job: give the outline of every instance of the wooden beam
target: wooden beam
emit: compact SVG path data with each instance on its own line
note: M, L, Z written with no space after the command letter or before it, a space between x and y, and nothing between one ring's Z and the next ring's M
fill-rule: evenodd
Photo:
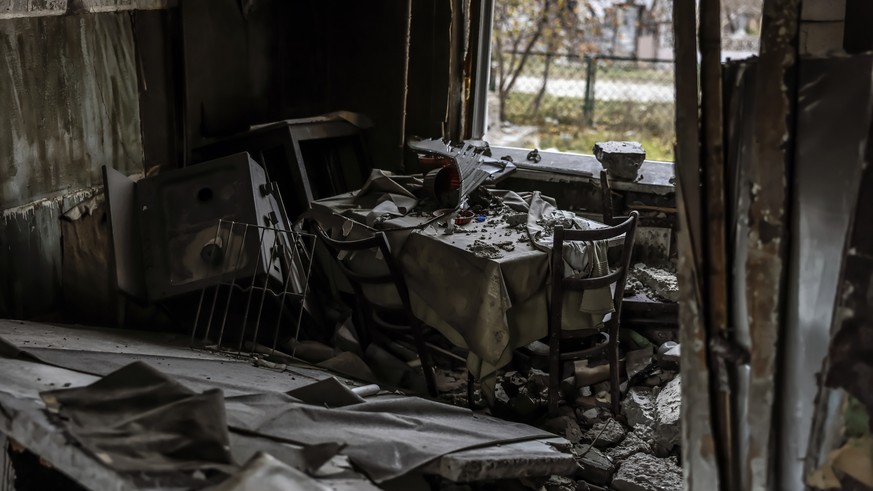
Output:
M749 233L745 268L748 287L746 295L751 342L749 391L747 405L749 482L743 483L743 489L773 489L779 486L774 480L776 464L773 441L776 425L772 424L774 414L780 332L782 327L786 264L787 260L788 196L791 171L794 127L793 107L796 100L796 77L800 0L764 0L760 56L755 86L757 132L752 143L749 177L750 183Z
M680 292L680 341L682 345L681 362L683 369L682 392L683 413L682 436L682 458L687 490L717 489L721 487L713 428L710 394L710 376L706 332L703 325L705 318L700 270L703 258L702 239L702 211L700 163L700 130L699 126L696 25L696 0L674 0L673 4L676 102L676 164L677 192L676 196L678 225L677 240L679 250L678 273Z
M729 338L728 323L728 282L726 246L726 230L725 170L723 97L721 59L721 0L708 0L700 3L700 20L699 35L701 67L701 160L704 178L704 189L706 234L704 235L706 308L706 336L711 341L717 338L725 339ZM734 427L731 394L733 383L733 370L711 351L708 358L710 373L712 408L721 483L724 489L737 489L735 479L739 474L733 443ZM723 380L729 383L718 383Z

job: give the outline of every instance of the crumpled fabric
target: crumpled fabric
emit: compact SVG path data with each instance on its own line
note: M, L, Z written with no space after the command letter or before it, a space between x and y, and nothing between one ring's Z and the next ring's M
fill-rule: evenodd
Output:
M285 394L271 393L227 398L226 403L228 421L231 426L272 438L307 445L337 443L345 445L341 453L348 456L351 462L377 483L401 476L441 456L465 449L502 443L553 437L554 435L532 426L510 422L474 413L470 410L415 397L369 399L367 402L335 408L304 404Z
M334 213L370 227L376 226L387 220L405 216L420 203L415 193L420 191L423 185L423 180L415 176L408 176L396 175L388 171L373 169L361 189L313 202L313 210Z
M66 422L66 427L71 436L106 465L120 471L164 471L214 469L230 472L236 468L229 447L229 436L225 418L223 394L218 388L197 394L142 362L134 362L85 387L42 392L41 396L48 408L57 412Z
M546 223L552 228L558 224L569 230L591 230L590 222L577 218L574 213L557 209L555 205L544 199L539 192L534 192L530 198L530 210L527 226L528 233L534 246L545 252L551 253L553 242L553 234L549 232ZM585 278L605 276L610 273L607 256L608 246L607 241L565 241L563 242L564 276ZM579 312L591 315L591 318L583 318L584 328L603 328L603 316L614 311L611 288L607 286L597 289L585 291L581 299L574 303L579 305Z

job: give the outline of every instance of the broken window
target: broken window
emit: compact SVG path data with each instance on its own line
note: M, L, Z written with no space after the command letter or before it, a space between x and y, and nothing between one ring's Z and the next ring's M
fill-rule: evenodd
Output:
M481 33L491 42L480 42L480 48L488 53L480 56L476 72L474 137L484 137L492 146L538 148L548 151L590 154L597 141L623 140L639 141L646 150L648 159L673 162L674 107L671 2L649 2L649 6L603 0L591 2L554 2L546 0L494 0L483 2Z

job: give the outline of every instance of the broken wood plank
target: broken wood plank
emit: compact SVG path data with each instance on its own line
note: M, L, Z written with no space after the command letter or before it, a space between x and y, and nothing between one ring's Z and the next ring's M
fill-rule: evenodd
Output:
M710 341L716 338L728 339L728 284L726 242L726 232L724 122L721 59L721 0L710 0L700 3L700 17L699 36L701 60L701 160L705 182L704 186L706 229L704 240L706 279L706 336ZM735 456L733 440L735 422L733 416L731 397L731 388L733 380L733 368L727 366L723 359L711 352L708 358L709 368L713 375L712 379L726 382L712 388L712 407L716 422L716 452L718 456L720 479L724 489L736 489L734 482L739 473Z
M750 373L747 403L748 439L747 469L749 473L748 481L740 484L741 489L771 489L778 486L772 480L776 463L773 440L775 434L773 420L777 364L782 325L787 253L788 184L793 164L793 109L796 98L795 77L799 22L800 0L764 0L760 56L755 84L756 107L754 117L757 123L756 137L752 142L749 171L750 198L747 258L745 266L747 282L746 298L751 342Z
M696 30L696 2L692 0L675 0L673 5L676 87L676 168L677 188L676 197L678 226L677 239L679 252L678 265L678 278L680 290L680 343L687 348L681 350L681 363L684 373L681 389L683 406L682 445L682 457L687 489L719 489L718 463L713 433L706 334L702 326L705 315L702 304L700 266L703 260L702 237L702 211L699 138Z

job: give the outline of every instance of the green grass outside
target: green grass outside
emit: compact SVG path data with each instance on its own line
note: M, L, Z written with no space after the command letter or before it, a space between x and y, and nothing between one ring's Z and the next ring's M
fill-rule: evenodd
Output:
M593 153L593 146L597 142L616 140L627 141L638 141L646 151L647 159L670 162L674 161L673 146L673 137L667 138L660 135L643 134L623 132L616 132L595 128L584 128L576 126L556 125L540 125L537 137L540 148L555 148L561 151L588 154ZM535 141L526 142L523 146L530 147L535 146Z
M596 141L618 140L639 141L647 151L647 158L654 160L673 161L674 123L674 108L672 103L643 103L632 101L596 101L594 107L594 125L586 124L583 107L584 99L570 97L544 96L540 109L535 115L528 110L535 95L514 93L507 98L506 112L507 120L512 123L539 127L539 147L544 148L553 147L563 151L590 153Z

